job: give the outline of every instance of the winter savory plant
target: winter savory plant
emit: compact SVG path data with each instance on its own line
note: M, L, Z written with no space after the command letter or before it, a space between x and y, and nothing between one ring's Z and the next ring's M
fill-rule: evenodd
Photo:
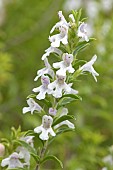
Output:
M49 146L54 140L57 136L70 131L74 131L75 127L74 123L76 118L72 115L70 115L68 109L66 105L77 100L81 100L81 98L78 94L78 90L74 88L76 85L76 81L79 76L87 72L91 73L96 82L98 74L93 67L93 65L98 57L94 54L90 61L80 60L77 57L79 52L87 46L94 39L88 37L87 28L87 24L85 23L85 19L81 19L81 10L77 11L72 11L67 21L61 11L58 12L59 21L52 27L49 38L50 44L50 48L46 49L44 55L42 56L42 60L44 63L44 68L38 70L34 81L39 81L41 84L37 87L33 88L33 93L27 97L27 106L23 108L23 114L29 113L33 114L37 114L42 123L40 124L38 123L34 130L29 130L26 132L21 132L20 126L16 131L14 127L12 130L12 136L10 140L4 139L2 140L2 144L0 145L1 163L1 167L4 169L17 169L27 170L31 169L37 170L41 170L42 164L51 159L57 162L63 169L63 164L56 156L49 154L48 149ZM55 63L49 63L50 58L54 56ZM37 140L42 143L42 147L38 148ZM4 154L5 149L4 146L7 148Z

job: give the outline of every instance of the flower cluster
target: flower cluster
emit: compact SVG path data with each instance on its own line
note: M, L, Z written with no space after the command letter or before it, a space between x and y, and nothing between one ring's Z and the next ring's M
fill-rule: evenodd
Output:
M42 124L35 127L33 132L33 136L27 136L20 139L24 141L28 144L33 148L33 140L32 142L33 137L38 135L38 137L43 141L41 142L45 143L49 140L53 139L60 132L60 134L66 132L68 128L68 130L72 130L75 128L74 124L70 121L71 119L75 120L74 116L68 114L68 110L65 105L76 100L80 99L80 96L78 96L79 91L74 89L74 83L77 77L85 72L90 72L97 82L96 76L100 75L94 70L93 65L97 58L95 54L90 61L76 67L77 58L77 54L81 47L83 48L86 44L90 42L90 38L88 37L87 30L87 24L78 20L80 20L80 10L79 15L74 10L69 16L68 22L60 10L58 13L59 21L51 28L49 39L50 43L50 47L45 50L45 54L42 57L45 67L37 71L37 74L34 81L41 81L41 85L32 89L35 94L29 95L27 101L28 107L23 107L23 114L30 112L33 116L33 113L38 113L42 120ZM28 150L24 146L20 146L15 150L17 151L13 153L7 158L3 159L1 165L3 166L1 167L8 166L8 168L12 168L28 166L29 168L30 162L30 154ZM55 63L49 63L49 58L50 54L55 55ZM43 153L45 149L43 149L41 153ZM42 160L42 155L40 156ZM23 161L20 160L25 160Z
M54 104L54 101L58 101L65 95L74 95L78 94L78 91L72 88L73 84L72 82L69 82L69 75L73 76L76 72L76 71L73 64L74 63L76 59L74 55L74 50L69 47L69 30L75 25L76 27L76 19L74 15L75 14L70 14L69 17L69 22L67 21L66 20L61 11L58 12L59 21L52 28L50 32L49 40L50 42L50 46L49 48L45 50L45 54L42 56L42 60L44 63L45 67L40 70L37 71L37 75L34 80L35 81L39 80L40 77L41 81L41 85L39 87L35 87L32 91L36 93L36 99L40 101L47 99L48 97L52 97L53 98L52 107L48 108L47 113L47 115L43 115L42 120L42 124L34 129L35 134L36 133L40 133L39 138L42 140L47 140L49 139L49 135L54 136L56 135L54 131L56 129L62 125L68 125L68 127L73 129L75 127L74 126L70 121L66 120L61 122L55 126L53 131L52 126L54 117L62 117L63 115L67 115L68 111L67 108L63 108L60 115L58 116L57 115L58 110L57 109L57 104ZM87 24L83 22L79 22L78 24L78 28L75 27L75 37L78 37L79 41L79 42L84 41L89 42L89 38L87 34ZM77 71L81 74L84 72L90 72L93 76L95 80L96 81L97 81L96 76L100 75L94 70L93 65L97 58L95 54L91 60L80 67L79 67ZM41 106L40 107L38 103L36 103L34 99L30 98L27 101L29 107L24 107L23 109L23 113L30 111L32 115L34 111L36 111L40 112L43 110ZM51 65L49 62L48 57L52 54L57 55L60 59L60 61L56 62ZM65 53L60 47L62 47L66 49ZM56 33L57 31L57 34L53 34ZM70 48L70 50L66 50L69 49Z

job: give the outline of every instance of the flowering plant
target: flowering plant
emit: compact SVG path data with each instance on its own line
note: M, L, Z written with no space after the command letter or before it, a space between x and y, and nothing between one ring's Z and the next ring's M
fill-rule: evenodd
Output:
M49 40L51 45L46 51L45 49L45 54L41 57L45 65L42 69L37 71L37 75L34 80L35 81L41 80L41 85L37 87L33 88L34 94L30 94L27 98L27 102L28 106L23 108L23 114L30 112L33 114L37 114L42 121L41 125L39 124L33 130L29 130L26 132L21 132L20 128L16 130L12 127L12 137L10 141L3 139L4 144L8 147L10 147L9 150L10 155L2 159L1 164L2 167L8 167L8 169L30 169L32 166L31 161L31 155L35 161L32 169L39 170L43 163L44 163L50 159L56 160L63 169L63 164L57 157L53 155L49 155L47 151L48 147L54 140L57 136L69 131L74 131L75 127L74 122L76 118L72 115L68 114L68 109L66 105L77 100L81 100L81 98L78 94L78 90L75 90L76 82L78 76L82 75L87 72L91 73L96 81L99 74L94 70L93 65L97 58L95 54L91 60L87 62L84 60L78 60L77 56L79 52L90 44L93 39L88 37L87 28L87 24L85 23L85 19L81 19L81 10L78 11L72 11L72 14L69 15L68 21L66 20L61 11L58 12L58 16L60 21L55 24L52 28L50 32ZM52 64L50 64L48 59L51 54L55 56L54 58L55 62ZM37 140L42 142L42 147L37 149Z

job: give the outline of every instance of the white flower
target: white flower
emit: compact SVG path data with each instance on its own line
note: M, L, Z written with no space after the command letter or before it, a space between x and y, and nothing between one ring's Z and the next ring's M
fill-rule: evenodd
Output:
M84 23L84 22L79 26L78 31L78 37L79 37L83 38L87 43L89 40L89 39L87 35L87 24Z
M67 125L69 128L74 129L75 128L74 124L67 120L63 121L55 126L54 128L56 129L63 125ZM58 117L61 117L68 114L68 109L67 108L63 108L60 116Z
M63 52L59 49L55 47L51 47L51 45L49 48L45 50L46 53L42 56L42 60L43 60L52 53L57 53L55 54L61 55L62 53Z
M34 131L36 133L42 133L39 135L40 139L44 140L48 140L49 138L49 133L51 136L55 136L56 135L51 127L51 126L53 122L53 120L51 116L44 115L42 119L42 125L35 128Z
M51 30L50 33L52 33L55 29L65 25L68 26L69 25L64 17L61 10L60 12L59 10L58 14L60 21L55 24Z
M83 65L80 69L82 71L87 71L91 73L97 83L97 81L96 76L100 76L99 75L94 69L92 65L93 65L97 58L97 57L95 54L90 61Z
M55 98L59 98L62 97L62 93L64 92L64 94L73 94L71 93L76 94L79 92L71 88L71 85L73 84L67 84L65 83L66 77L67 76L63 75L56 74L57 78L56 80L48 85L49 90L50 88L49 94L52 94Z
M60 33L52 36L50 38L49 36L50 43L51 41L51 46L54 47L59 47L60 46L60 42L61 42L65 45L68 44L68 27L64 25L60 27L59 28Z
M18 146L20 147L17 147L16 151L20 153L19 154L20 158L25 160L24 166L25 165L29 166L30 164L30 154L28 150L24 147L22 146ZM19 139L24 141L32 147L35 146L33 144L33 140L34 136L24 136L26 137L22 137Z
M34 80L35 81L37 81L39 77L40 77L45 74L49 74L53 79L54 75L54 71L52 69L50 64L49 63L47 58L45 58L44 61L45 67L42 69L37 71L37 75Z
M29 107L24 107L23 110L23 114L25 114L25 113L30 111L32 115L34 111L35 110L39 112L42 110L41 106L38 105L40 104L38 104L31 98L30 97L27 101L27 105L28 103Z
M18 153L14 152L15 153L12 153L9 157L2 160L1 165L3 167L8 166L8 169L13 168L11 169L15 168L18 168L19 167L23 168L23 163L21 163L19 159L21 159L20 155Z
M62 57L63 61L55 63L53 63L53 67L56 68L60 68L57 72L59 75L61 72L62 75L66 75L66 71L70 72L68 73L73 73L75 71L71 64L72 64L73 60L73 55L72 54L64 53Z
M19 139L24 141L32 147L35 146L33 144L33 140L34 136L24 136L26 137L22 137Z
M35 97L40 100L45 98L46 93L50 92L49 91L48 86L50 83L49 77L47 76L43 76L45 75L41 76L41 79L42 85L38 87L33 89L33 92L37 92L35 93L39 92L39 94Z
M20 158L23 159L24 159L25 163L23 164L29 166L30 164L30 154L28 150L24 147L19 146L19 148L18 146L16 150L18 153Z

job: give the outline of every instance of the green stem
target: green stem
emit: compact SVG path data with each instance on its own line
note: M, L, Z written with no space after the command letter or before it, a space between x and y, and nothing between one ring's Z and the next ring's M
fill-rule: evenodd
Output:
M48 141L45 141L44 145L40 153L40 157L39 155L40 159L40 160L37 164L35 170L40 170L40 162L44 157L45 153L47 149L48 143Z

